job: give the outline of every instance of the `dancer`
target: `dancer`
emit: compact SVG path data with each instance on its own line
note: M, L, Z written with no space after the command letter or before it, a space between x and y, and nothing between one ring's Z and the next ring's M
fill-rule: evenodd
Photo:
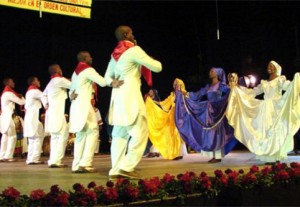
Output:
M227 100L230 90L226 83L226 78L224 70L221 68L214 67L210 69L209 76L211 83L206 85L205 87L196 92L190 92L185 94L179 89L176 94L176 102L175 119L177 127L184 141L193 149L197 151L201 151L201 154L210 158L212 158L207 162L214 163L221 162L222 158L234 147L237 142L233 135L233 128L229 126L225 116L225 112L227 104Z
M43 92L42 101L44 106L46 110L45 117L45 122L44 124L46 133L50 133L51 136L50 141L50 154L48 162L48 166L51 168L57 168L68 167L62 162L63 156L64 158L68 137L69 137L67 121L65 115L65 102L67 98L67 89L69 89L71 85L71 81L63 77L63 73L61 67L57 64L50 65L48 70L51 77L50 81Z
M113 79L119 79L124 81L124 84L118 88L113 88L112 91L108 120L110 125L113 125L111 151L112 167L109 173L110 179L120 176L136 179L141 177L135 170L143 155L146 146L148 135L145 104L140 90L141 84L141 67L144 66L154 72L160 72L162 69L161 63L147 55L140 47L136 45L136 41L131 28L127 26L119 26L115 32L116 37L119 42L114 50L106 72L105 77L108 83L111 83Z
M45 163L39 159L41 158L42 147L44 136L44 131L42 123L39 120L39 111L42 106L41 102L42 92L39 88L40 88L40 83L37 77L28 77L28 84L29 86L25 96L26 101L25 106L25 111L26 109L24 120L24 137L27 137L28 141L28 153L26 162L28 165L41 164Z
M183 81L179 79L174 79L173 86L174 90L165 100L158 102L148 97L146 100L146 108L149 133L150 140L160 153L164 159L174 159L176 160L184 158L182 157L187 154L187 149L185 143L181 138L175 124L175 91L180 90L185 91L185 87Z
M158 151L153 145L149 137L147 143L144 153L143 157L151 158L155 157L159 157L160 155ZM151 98L154 102L158 103L160 102L160 98L156 89L152 88L144 95L144 100L145 102L148 97ZM146 110L147 112L147 107Z
M15 104L23 105L25 104L25 100L23 96L22 95L17 93L13 90L15 86L14 80L10 78L6 78L2 81L5 86L1 96L1 133L2 133L0 153L0 162L12 162L16 161L13 157L17 138L16 134L15 125L12 116L15 108Z
M231 88L226 115L230 125L234 126L234 133L236 138L242 143L252 152L256 155L256 158L269 164L279 161L285 160L287 157L287 153L293 150L293 137L299 128L300 124L300 107L299 94L300 82L299 73L296 73L292 82L288 81L285 76L281 75L281 67L276 61L270 61L267 68L269 76L267 80L261 80L261 83L256 87L252 89L248 89L237 85L237 75L232 73L229 77ZM264 93L264 100L255 99L255 96ZM285 90L284 96L281 92Z
M74 143L74 157L72 165L72 172L77 173L91 173L96 172L93 166L93 159L96 146L95 144L98 138L99 134L98 125L95 112L91 103L92 96L95 91L93 85L94 83L99 85L103 87L106 86L106 82L104 78L96 72L96 71L92 66L92 58L89 52L85 51L80 51L77 56L78 64L72 76L71 86L69 93L71 101L70 114L69 122L70 124L69 132L76 133L76 137ZM112 85L116 87L120 86L123 82L116 80L112 80Z

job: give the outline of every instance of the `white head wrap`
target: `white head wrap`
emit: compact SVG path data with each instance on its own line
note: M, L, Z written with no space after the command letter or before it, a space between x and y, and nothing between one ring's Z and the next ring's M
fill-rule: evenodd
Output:
M271 63L271 64L275 66L276 70L276 73L279 77L281 75L282 69L280 65L276 62L273 60L269 62Z

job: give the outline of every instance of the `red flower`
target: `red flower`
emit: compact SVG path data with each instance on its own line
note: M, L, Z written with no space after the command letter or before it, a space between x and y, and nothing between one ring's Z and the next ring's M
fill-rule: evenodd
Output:
M116 186L128 185L130 182L128 179L120 178L118 178L116 184Z
M224 175L222 171L220 170L215 170L214 172L217 178L218 177L219 178L223 176Z
M95 188L94 186L94 191L97 192L104 192L105 190L106 189L102 186L96 186Z
M171 175L167 173L163 176L163 181L166 183L170 183L170 182L175 180L175 176Z
M232 171L232 172L228 174L228 180L232 182L234 185L236 183L238 179L239 173L235 172L237 171Z
M211 187L211 183L210 179L206 176L207 177L203 177L200 179L201 187L205 189L210 189Z
M227 186L228 185L228 181L226 177L224 175L219 178L220 181L223 186Z
M286 169L287 168L287 164L285 163L276 163L276 164L272 166L272 168L274 171L283 170L281 169Z
M253 173L259 172L259 167L255 165L254 165L250 168L250 172Z
M291 168L289 172L289 175L292 177L300 177L300 169L296 168Z
M114 188L107 188L104 194L106 199L107 200L111 202L116 201L118 198L118 194L116 189Z
M59 204L55 206L64 206L68 205L69 201L69 194L65 193L67 192L64 192L60 193L57 197L57 204Z
M177 177L177 179L179 179L184 175L182 174L178 174Z
M229 169L225 170L226 175L227 174L229 174L233 171L230 169Z
M156 195L156 194L158 190L162 185L158 177L155 177L149 180L147 179L142 180L144 181L139 183L142 188L142 189L145 193L150 195L152 196Z
M287 171L283 170L280 170L275 174L274 179L280 181L280 180L283 181L288 180L290 177Z
M195 174L190 174L190 172L186 172L186 173L182 175L179 179L180 180L186 182L190 182L195 176Z
M34 201L37 201L43 199L46 195L46 194L43 190L39 189L35 190L30 193L30 199Z
M206 177L207 175L207 173L203 172L201 172L200 177Z
M132 200L136 200L134 199L138 198L139 194L139 192L138 188L133 186L129 186L127 189L128 194Z
M97 200L97 196L95 192L91 190L85 189L84 192L84 196L85 196L87 201L89 201L96 202Z
M51 188L50 192L43 198L45 198L46 206L65 206L69 204L69 194L68 194L60 189L59 190L58 185L52 185Z
M300 168L300 163L293 162L291 163L290 164L291 168Z
M250 172L248 173L247 174L243 176L242 181L243 184L245 185L249 184L253 184L257 182L257 178L256 175Z
M52 187L51 185L50 191L52 194L56 194L59 193L60 189L59 189L58 185L53 185Z
M83 185L79 183L75 183L73 186L73 188L76 192L80 192L84 190L84 186Z
M240 169L239 172L239 174L244 174L244 170L242 169Z
M194 172L189 172L189 176L193 178L197 176L196 175Z
M91 188L94 188L96 185L97 184L93 181L89 183L88 186L89 190Z
M115 184L111 181L107 181L106 186L109 187L113 187L114 185Z
M19 198L20 194L20 192L14 188L12 187L8 187L8 188L2 191L3 196L9 199L16 200Z
M272 172L272 171L271 167L267 167L269 166L265 167L261 170L261 171L264 176Z

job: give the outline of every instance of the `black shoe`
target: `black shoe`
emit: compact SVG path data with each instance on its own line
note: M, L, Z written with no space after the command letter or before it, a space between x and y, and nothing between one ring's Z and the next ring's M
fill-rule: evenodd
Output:
M44 161L37 161L35 162L30 162L26 164L28 165L35 165L44 164Z
M183 156L179 156L173 159L174 160L179 160L183 159Z
M77 169L79 170L72 171L72 173L76 173L79 174L86 173L81 169Z
M149 153L145 156L148 158L152 158L155 157L155 153Z
M215 158L209 163L218 163L222 161L222 159L215 159Z
M214 158L210 159L208 162L210 163L214 161L216 159Z
M52 164L48 167L51 168L64 168L68 167L68 165L62 164L58 165L56 164Z
M85 166L87 167L80 167L81 170L85 173L94 173L98 171L94 168L90 166Z

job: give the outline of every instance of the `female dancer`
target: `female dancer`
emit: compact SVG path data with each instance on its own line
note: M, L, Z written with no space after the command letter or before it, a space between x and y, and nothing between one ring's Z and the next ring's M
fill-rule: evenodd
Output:
M226 77L223 69L214 67L210 69L209 76L211 83L206 85L205 87L196 92L190 92L186 95L179 90L176 95L176 125L182 137L187 144L189 146L207 156L211 158L208 162L213 163L221 162L221 159L234 147L237 142L233 135L233 128L229 126L225 116L225 112L227 104L227 100L230 90L226 83Z
M256 87L252 89L248 89L236 85L237 75L232 73L229 77L231 88L231 93L229 97L228 106L226 113L229 123L232 127L233 125L235 137L242 143L252 152L256 155L256 158L269 164L286 159L289 151L293 150L293 137L299 128L300 124L300 106L299 95L300 81L299 74L296 73L292 82L288 81L285 76L281 75L281 66L274 61L270 61L268 65L267 70L269 77L267 80L261 80L261 83ZM264 93L264 100L255 99L255 96ZM281 93L285 91L283 95Z
M175 93L173 90L170 95L164 100L159 102L155 101L149 97L147 97L145 102L146 106L147 118L149 133L149 137L152 143L155 147L160 153L164 159L173 159L177 160L183 158L183 155L187 154L186 144L183 142L177 129L175 123L174 119L175 107ZM184 91L184 86L183 81L179 79L174 79L173 86L174 90L178 90L180 88Z

